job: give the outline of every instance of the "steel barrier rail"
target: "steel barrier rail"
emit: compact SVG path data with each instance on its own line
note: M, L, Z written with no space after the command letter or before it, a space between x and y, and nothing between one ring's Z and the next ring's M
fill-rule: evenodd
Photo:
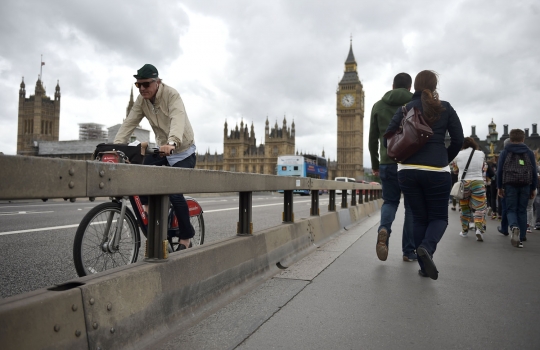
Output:
M308 231L311 242L319 241L338 229L337 221L344 227L377 208L376 200L381 198L382 192L381 186L305 178L177 168L105 163L92 161L79 161L63 159L0 155L0 200L26 199L65 198L73 199L87 197L116 197L128 195L150 195L150 209L154 217L160 217L168 207L168 193L204 193L239 192L240 202L237 234L253 237L251 217L251 192L284 190L284 223L294 223L292 194L294 189L307 189L311 191L311 218L319 218L318 190L329 191L329 212L324 220L318 221L322 228L314 230L310 219L306 228L302 228L305 223L293 224L297 229L283 237ZM83 283L69 282L48 290L69 292L73 320L65 319L62 324L54 324L53 333L48 332L48 325L32 324L28 319L33 312L44 314L50 313L50 303L42 304L42 290L17 296L8 305L0 303L0 312L4 315L11 315L10 321L17 320L16 325L26 324L29 329L15 327L18 333L9 334L9 339L23 339L25 332L34 330L41 334L32 344L43 342L43 346L62 346L64 340L67 348L79 348L99 325L88 319L86 304L82 311L80 295L85 299ZM285 250L279 247L291 238L277 239L267 238L268 257L288 256L299 249L300 245L291 243ZM158 244L166 239L166 226L149 225L148 240ZM348 195L346 190L353 190L350 208L345 216L343 211L339 212L338 220L331 213L336 211L335 193L338 189L343 190L341 207L348 208ZM78 326L74 337L68 340L58 333L67 326L81 323L81 312L86 316L86 331ZM163 249L150 250L147 262L166 260ZM0 329L0 338L6 338L14 326L10 324L4 324L0 318ZM265 266L265 259L251 258ZM358 206L356 202L356 190L360 191ZM260 251L254 241L252 251ZM278 245L271 250L268 241ZM301 240L305 242L306 236L298 236ZM65 310L56 312L62 316ZM93 298L88 298L91 306ZM114 327L109 331L114 334Z
M239 216L236 234L253 234L251 218L252 192L284 190L284 201L283 222L294 222L292 211L292 191L296 189L309 189L312 195L310 214L314 216L319 215L319 205L318 190L329 190L330 198L329 211L335 210L335 190L342 190L341 208L348 208L348 190L352 190L351 207L356 205L356 190L363 190L365 199L360 194L360 203L371 201L382 197L381 186L298 177L291 177L218 171L135 165L36 157L16 156L0 156L0 199L33 199L68 198L73 201L77 198L88 197L115 197L131 195L148 195L150 205L159 203L158 208L150 209L158 219L163 215L161 209L167 210L168 193L202 193L239 192ZM166 226L149 225L148 240L157 247L166 240ZM147 259L165 260L164 249L149 249ZM154 232L157 228L161 232Z

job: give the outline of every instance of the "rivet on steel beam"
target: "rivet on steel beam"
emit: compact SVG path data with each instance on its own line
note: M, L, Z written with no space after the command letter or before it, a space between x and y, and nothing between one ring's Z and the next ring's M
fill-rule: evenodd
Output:
M92 305L96 302L95 301L94 298L91 298L89 302L91 306Z
M109 302L107 305L107 310L110 311L112 310L112 306Z
M81 331L80 330L76 330L75 333L76 337L79 337L81 335Z
M102 178L105 174L104 170L101 170L99 173L99 174Z
M105 188L104 187L104 183L102 182L100 182L99 187L101 189Z
M75 172L73 168L70 168L69 171L69 175L74 175Z
M115 331L114 327L113 329L112 327L110 330L111 333L114 333Z
M70 181L68 185L69 185L69 188L74 188L75 185L73 181Z
M72 308L73 311L77 311L78 307L78 306L74 304L73 303Z
M54 324L54 330L55 332L59 332L60 331L60 327L57 323L55 326Z
M95 321L92 325L94 329L97 329L98 327L98 323L96 322Z

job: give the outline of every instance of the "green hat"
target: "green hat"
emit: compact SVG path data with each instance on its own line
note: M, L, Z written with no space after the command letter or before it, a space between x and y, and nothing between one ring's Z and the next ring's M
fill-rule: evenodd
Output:
M149 64L145 64L143 67L138 70L136 75L133 76L137 79L139 79L158 78L158 71L153 65Z

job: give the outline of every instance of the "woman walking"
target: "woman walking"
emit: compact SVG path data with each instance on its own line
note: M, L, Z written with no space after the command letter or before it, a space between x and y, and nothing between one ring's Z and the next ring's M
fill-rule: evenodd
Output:
M437 73L425 69L416 76L414 84L415 92L410 103L406 105L407 110L417 108L431 127L433 134L426 144L417 152L398 165L398 178L401 190L408 199L412 210L414 227L414 239L420 267L419 274L424 277L429 277L435 281L438 277L438 271L433 261L433 256L448 224L448 200L451 188L450 161L455 158L462 146L464 137L460 120L450 103L440 100L436 91L438 80ZM393 117L386 131L391 133L397 131L404 116L400 108ZM451 139L448 150L445 146L445 137L447 130Z
M474 223L475 233L478 241L482 242L486 224L485 220L487 207L486 200L486 187L483 177L483 173L487 168L484 154L479 148L475 141L470 137L465 137L462 149L458 154L452 163L459 172L459 178L464 180L464 198L459 201L461 212L460 216L462 229L459 236L467 237L469 229L469 224L472 216ZM463 174L469 160L470 160L465 177L463 179Z

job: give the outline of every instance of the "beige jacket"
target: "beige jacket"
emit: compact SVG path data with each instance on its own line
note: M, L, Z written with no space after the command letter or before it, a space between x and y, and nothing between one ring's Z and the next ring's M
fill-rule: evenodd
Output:
M129 138L135 129L140 123L144 116L147 118L155 134L156 140L156 144L160 146L167 144L168 140L176 143L176 148L175 153L179 153L184 151L194 144L194 133L185 110L183 102L178 92L173 88L161 83L157 92L154 105L149 101L145 99L139 94L129 114L122 124L115 138L114 143L127 143Z

